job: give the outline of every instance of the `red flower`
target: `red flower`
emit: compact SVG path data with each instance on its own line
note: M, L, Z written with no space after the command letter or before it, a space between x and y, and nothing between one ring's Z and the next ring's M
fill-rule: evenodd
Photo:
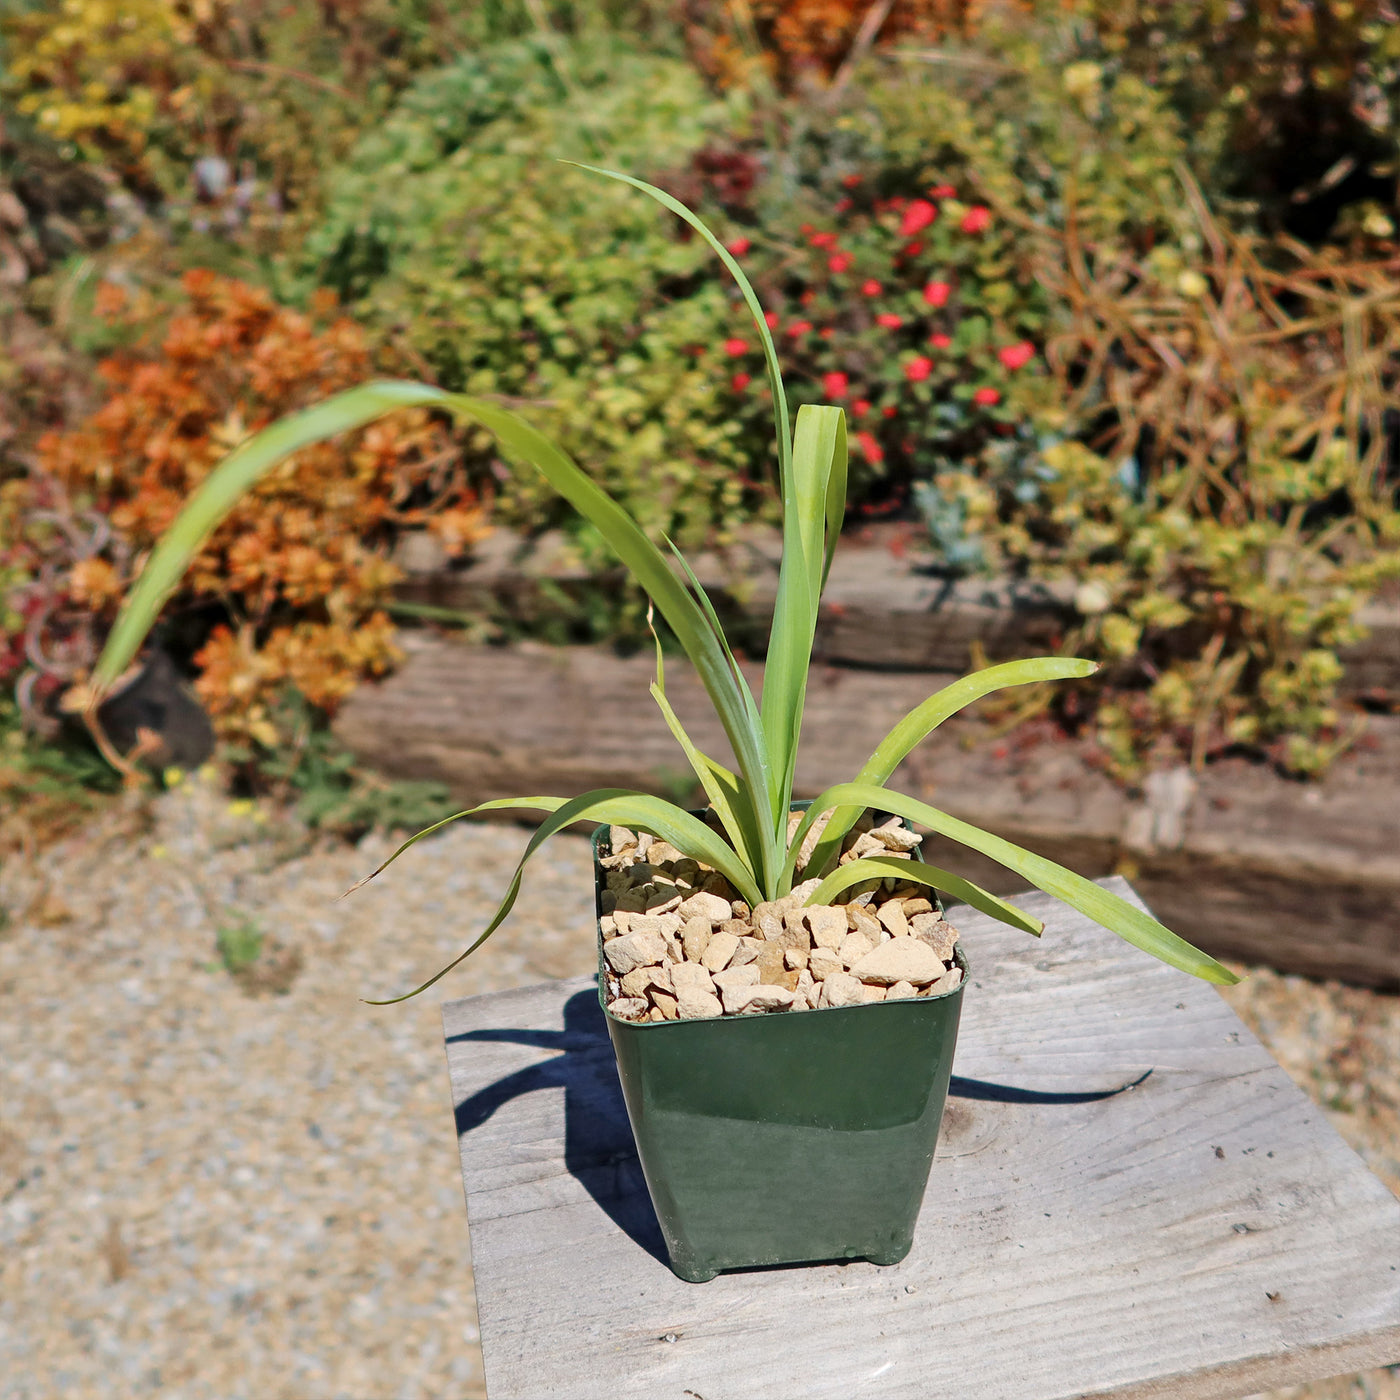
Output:
M904 213L899 229L899 236L905 238L911 237L934 222L938 212L936 206L926 200L918 199L909 203Z
M976 390L972 396L972 402L977 405L991 407L1000 401L1001 395L997 389L990 387L983 387Z
M984 206L972 206L964 215L960 223L960 228L962 232L970 234L980 233L989 227L991 220L990 210Z
M834 371L823 375L822 382L824 395L829 399L836 400L844 398L848 391L849 385L848 377L844 372Z
M799 299L801 305L806 306L810 305L815 298L815 292L811 290L807 290L802 293Z
M862 177L857 174L850 174L842 178L842 186L848 189L854 189L860 185Z
M810 236L814 231L814 225L807 223L803 223L800 227L800 231L803 236Z
M770 311L765 314L765 322L770 330L774 330L778 329L779 323L779 318L776 313Z
M928 192L931 197L936 199L941 198L950 198L954 197L956 192L954 187L949 184L942 184L932 187Z
M930 281L923 290L923 298L927 305L936 308L940 308L946 304L951 292L951 284L944 281Z
M860 417L866 414L870 411L871 405L868 400L858 399L853 402L851 406L851 410L854 416Z
M739 356L745 354L749 348L747 341L737 337L732 337L725 340L723 344L724 352L730 356Z
M1015 371L1025 366L1034 356L1035 352L1033 344L1028 341L1023 341L1014 345L1004 347L998 350L997 355L1000 362L1008 371Z
M822 338L831 339L835 334L835 329L828 327L820 329L819 333Z
M741 392L746 389L751 382L751 375L741 372L733 375L730 382L732 389L736 392Z
M918 356L904 364L904 372L907 379L911 382L920 382L927 379L934 368L933 361L924 356Z
M884 453L872 434L867 431L862 431L856 435L858 443L867 459L873 464L878 464L883 461Z
M882 290L880 282L874 279L867 279L861 286L860 290L864 296L872 297L880 295Z
M809 242L812 247L824 249L834 249L837 244L837 234L830 232L812 233Z
M875 318L877 324L886 329L899 329L903 324L902 319L899 315L892 313L880 313Z
M811 322L799 320L794 322L788 327L787 334L792 337L801 336L811 331L813 327Z
M736 258L745 256L752 247L751 241L746 237L741 236L736 238L726 245L728 251Z
M891 405L887 405L882 409L882 413L885 418L892 418L896 416L897 408Z
M850 255L843 253L837 253L828 259L828 268L834 274L844 273L851 266L852 260Z
M924 245L922 241L918 240L913 240L904 246L902 250L902 256L911 259L917 257L923 250Z
M834 212L839 214L847 212L853 207L853 200L848 197L843 197L838 200L834 206Z
M933 347L941 350L948 349L952 344L952 338L946 334L940 333L935 333L929 337L928 344Z

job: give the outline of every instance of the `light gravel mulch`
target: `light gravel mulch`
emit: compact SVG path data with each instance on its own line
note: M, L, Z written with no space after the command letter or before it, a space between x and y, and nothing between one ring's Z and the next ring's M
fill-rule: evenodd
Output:
M556 837L537 859L517 911L484 951L421 999L397 1007L367 1008L356 998L404 991L455 954L502 890L525 836L517 830L459 825L418 846L394 869L344 902L335 898L393 849L388 838L313 846L293 823L233 804L197 778L149 805L110 813L62 845L0 870L0 906L12 916L0 933L0 1400L143 1396L219 1400L464 1400L484 1396L467 1239L437 1001L595 969L589 851L580 837ZM1400 1000L1261 972L1228 996L1383 1180L1400 1193ZM264 959L237 980L217 961L215 929L252 919L268 936ZM1400 1373L1393 1371L1286 1392L1302 1400L1400 1400Z

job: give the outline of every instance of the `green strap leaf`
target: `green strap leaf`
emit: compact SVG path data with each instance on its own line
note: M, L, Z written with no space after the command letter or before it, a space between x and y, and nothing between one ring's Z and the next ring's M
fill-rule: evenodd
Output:
M833 786L816 798L792 840L799 846L819 813L833 807L875 808L897 814L983 853L1163 962L1202 979L1222 985L1231 985L1239 979L1222 965L1125 900L1061 866L920 801L873 784L849 783Z
M1039 937L1044 927L1040 921L962 877L926 863L893 857L872 856L849 862L826 877L805 903L812 905L831 904L838 894L866 880L891 876L920 883L945 892L976 909L1018 929Z
M659 635L655 630L653 612L649 606L647 618L655 643L657 677L650 690L667 724L690 763L710 803L729 836L731 843L755 876L763 869L766 853L766 844L757 828L751 802L735 774L698 749L685 730L665 694L664 656Z
M507 891L484 931L455 959L413 990L394 997L365 1001L371 1005L389 1005L405 1001L428 989L473 953L497 930L517 901L525 865L546 839L574 822L589 819L631 826L647 831L724 874L746 899L758 903L758 890L737 855L707 825L679 807L655 796L618 789L601 789L567 800L551 797L494 800L445 819L404 842L385 862L351 889L358 888L377 875L417 841L451 822L480 812L510 809L541 810L551 813L532 836L515 869Z
M819 601L828 559L831 485L833 476L844 476L847 449L844 412L836 407L805 405L798 412L791 471L785 484L783 552L760 705L763 725L772 766L774 811L779 814L788 808L801 729Z
M1081 678L1097 672L1099 663L1075 658L1043 657L1009 662L981 669L937 691L897 723L882 740L853 781L884 785L907 755L947 718L979 699L1000 689L1061 679ZM816 873L826 870L839 851L840 843L860 815L861 808L843 808L834 813L810 859L808 868ZM798 849L793 846L783 879L789 880Z
M166 600L199 548L242 496L272 467L296 450L348 430L357 429L394 410L406 407L433 407L476 421L492 431L504 446L528 462L600 532L655 603L692 661L722 722L764 828L771 827L769 762L762 729L751 721L752 698L735 679L725 648L716 640L707 617L660 552L616 501L593 482L555 443L513 413L488 402L405 381L384 381L338 394L317 407L284 420L263 431L224 460L202 484L156 548L123 607L93 674L94 705L132 660Z
M791 438L787 400L776 350L762 307L752 286L737 261L698 216L665 191L629 175L577 162L563 161L585 170L622 182L645 193L684 221L699 234L718 256L735 281L750 311L763 348L770 388L775 410L775 427L781 480L786 481L791 455Z

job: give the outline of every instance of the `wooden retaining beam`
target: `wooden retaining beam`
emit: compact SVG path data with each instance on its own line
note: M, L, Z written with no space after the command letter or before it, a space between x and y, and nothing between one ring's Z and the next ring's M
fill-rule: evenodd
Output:
M1400 987L1400 716L1377 714L1360 743L1319 782L1303 785L1237 758L1211 765L1196 783L1183 771L1152 777L1143 798L1134 800L1093 766L1089 747L1035 725L997 740L974 718L951 720L909 757L893 785L1093 877L1125 872L1166 923L1215 954L1378 987ZM500 796L552 793L565 796L602 786L637 787L685 800L695 797L690 771L648 693L654 663L644 654L622 660L601 648L479 647L419 630L401 634L407 664L382 683L360 687L340 712L335 731L363 762L393 777L445 780L465 806ZM893 723L951 676L818 667L812 671L798 780L800 796L852 777ZM728 746L690 669L680 662L668 669L668 696L700 747L723 758ZM1025 883L974 852L931 841L927 857L1005 894ZM762 670L748 667L756 692Z

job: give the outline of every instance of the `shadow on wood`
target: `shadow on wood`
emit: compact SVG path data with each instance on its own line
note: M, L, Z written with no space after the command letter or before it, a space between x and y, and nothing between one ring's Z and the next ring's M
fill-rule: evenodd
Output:
M564 1006L562 1032L515 1029L471 1031L448 1039L448 1044L466 1041L508 1042L561 1051L556 1057L498 1080L455 1106L458 1139L481 1125L506 1102L538 1090L563 1086L565 1093L565 1167L625 1234L660 1262L666 1262L666 1251L641 1170L616 1070L616 1061L595 989L574 994Z

